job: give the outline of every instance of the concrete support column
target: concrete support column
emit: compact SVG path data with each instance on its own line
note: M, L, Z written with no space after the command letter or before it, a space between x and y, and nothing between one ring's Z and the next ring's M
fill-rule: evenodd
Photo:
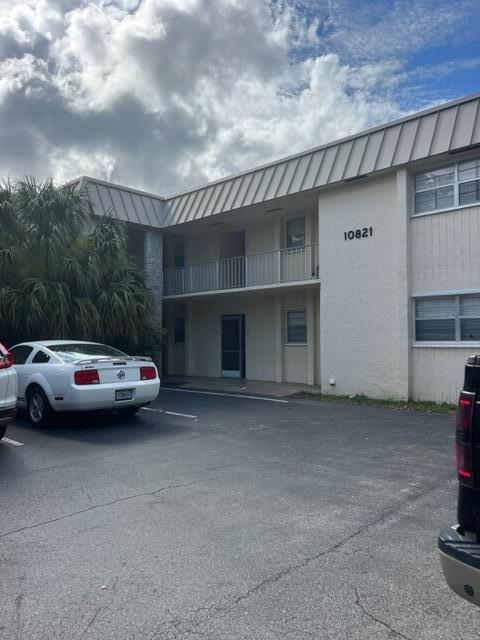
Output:
M194 339L195 339L194 334L193 302L188 300L185 306L186 318L185 354L185 371L187 376L191 376L194 375L194 357L193 353Z
M275 294L274 307L274 323L275 345L275 381L279 383L283 382L283 364L284 354L283 325L283 319L282 298L281 294Z
M396 175L398 238L399 251L398 256L398 276L399 280L398 289L399 318L398 339L399 350L398 359L398 377L400 385L399 390L402 398L407 399L411 396L411 346L412 339L411 304L409 257L410 250L409 215L409 177L406 169L399 169Z
M163 236L162 232L154 230L148 230L144 232L144 270L146 277L147 284L153 293L155 305L154 314L154 321L160 326L162 326L163 318L162 308L163 290ZM157 351L154 355L155 362L162 372L162 345L159 344Z
M312 385L315 383L315 319L314 306L315 308L314 300L315 290L307 290L306 303L307 338L306 366L307 384Z

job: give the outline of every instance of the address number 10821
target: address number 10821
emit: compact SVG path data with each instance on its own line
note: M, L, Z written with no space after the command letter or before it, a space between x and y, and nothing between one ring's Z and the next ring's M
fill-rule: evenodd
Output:
M373 227L365 227L347 231L344 232L344 237L345 241L357 239L366 238L373 236Z

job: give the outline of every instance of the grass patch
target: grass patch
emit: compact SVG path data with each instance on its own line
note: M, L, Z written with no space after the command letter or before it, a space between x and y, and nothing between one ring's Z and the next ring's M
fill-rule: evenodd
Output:
M376 406L384 407L399 410L414 410L429 413L438 413L454 415L456 411L456 406L448 403L439 403L423 401L400 401L385 399L386 400L370 398L364 395L356 395L350 396L332 395L309 392L297 392L290 397L297 399L304 399L357 405Z

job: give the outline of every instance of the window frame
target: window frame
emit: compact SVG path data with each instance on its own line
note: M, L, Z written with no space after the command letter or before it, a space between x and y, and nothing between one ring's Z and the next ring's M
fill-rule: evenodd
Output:
M411 183L411 212L410 217L419 217L475 206L480 206L480 200L472 203L464 204L459 204L459 185L479 180L480 178L471 180L459 180L459 166L467 162L480 161L480 157L477 152L475 156L436 165L431 165L413 173ZM424 193L447 187L452 185L445 185L431 189L422 189L417 191L415 187L416 177L427 172L440 170L449 167L453 167L453 202L452 206L420 212L416 213L416 193Z
M308 342L308 323L307 310L306 306L304 307L294 307L285 309L285 346L307 346ZM304 312L305 316L305 341L291 341L289 338L289 314L293 312Z
M443 295L422 296L414 297L413 302L413 334L414 338L413 343L414 346L428 347L437 346L455 346L467 348L471 345L475 346L480 344L480 339L470 338L462 340L462 320L474 318L478 316L466 316L461 314L461 299L476 298L480 299L480 292L464 293L457 293L450 292ZM417 302L429 300L431 301L452 299L454 304L455 312L454 318L455 338L443 340L436 339L432 340L422 340L417 338ZM478 318L480 321L480 312Z
M307 228L305 215L301 215L285 220L285 248L289 250L296 250L301 249L307 246L306 228ZM303 244L295 245L289 245L289 236L294 234L289 234L289 226L293 223L297 222L303 221Z

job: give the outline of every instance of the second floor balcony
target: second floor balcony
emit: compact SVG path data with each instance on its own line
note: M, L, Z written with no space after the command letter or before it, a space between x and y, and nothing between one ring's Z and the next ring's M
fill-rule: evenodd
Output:
M183 296L202 293L245 289L264 288L270 286L301 284L311 281L318 280L318 244L299 247L289 248L254 254L227 258L207 263L168 268L164 269L164 297Z

